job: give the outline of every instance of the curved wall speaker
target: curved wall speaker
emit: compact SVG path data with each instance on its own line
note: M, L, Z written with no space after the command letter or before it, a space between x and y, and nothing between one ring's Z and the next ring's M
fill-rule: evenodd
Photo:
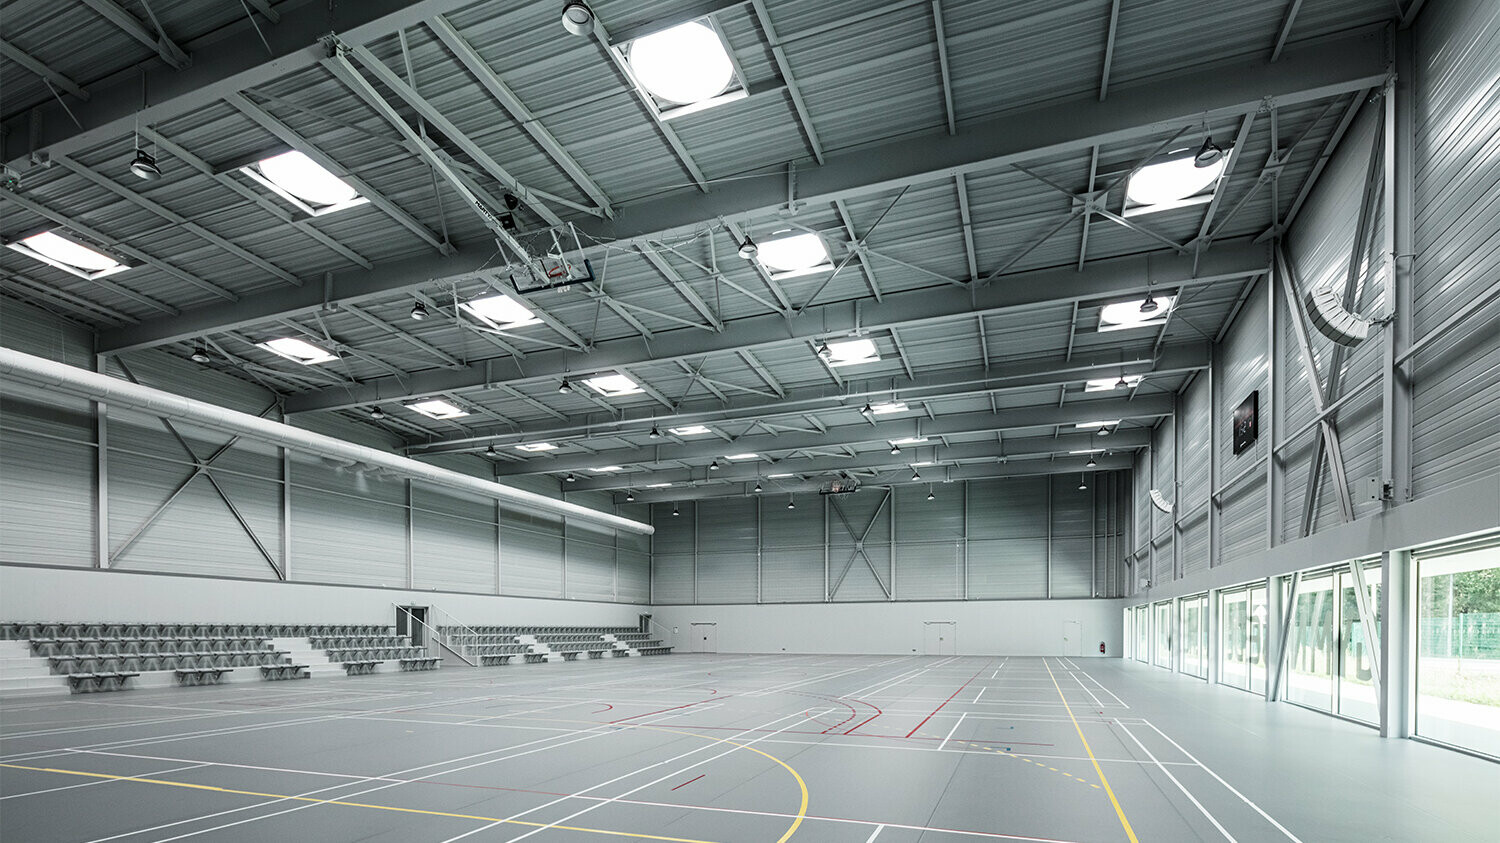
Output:
M1344 346L1355 346L1367 339L1373 321L1356 315L1345 309L1339 294L1333 288L1324 286L1312 290L1307 293L1305 300L1309 318L1315 328L1331 341Z
M1171 514L1173 509L1173 503L1167 500L1158 489L1150 489L1150 496L1152 504L1160 511L1166 514Z

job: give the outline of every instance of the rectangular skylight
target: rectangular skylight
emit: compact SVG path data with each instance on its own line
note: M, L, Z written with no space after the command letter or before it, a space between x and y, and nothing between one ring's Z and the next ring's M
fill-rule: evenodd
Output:
M703 425L690 425L685 427L669 428L670 433L677 436L688 436L701 435L711 433L710 429Z
M891 445L916 445L925 443L929 441L927 437L923 436L907 437L900 439L891 441Z
M585 379L583 382L600 394L606 397L615 397L641 393L643 391L637 383L624 375L615 374L613 375L606 375Z
M758 459L758 454L754 453L742 453L738 454L726 455L725 459L732 461L745 461Z
M319 216L367 203L368 199L360 195L353 187L318 164L302 152L293 150L266 158L239 171L310 216Z
M499 329L511 329L536 324L540 322L533 312L512 298L503 294L498 294L469 300L458 306L484 321Z
M594 473L614 473L623 471L623 467L616 465L612 465L608 466L599 467L588 469Z
M1175 295L1151 296L1157 307L1147 312L1142 312L1141 307L1147 300L1139 299L1105 305L1100 312L1098 330L1102 332L1163 325L1178 299Z
M773 474L768 474L767 477L769 479L782 479L789 478L795 475L791 473L775 473Z
M467 411L444 399L425 399L405 404L406 407L421 414L437 420L444 420L463 417L469 415Z
M908 405L904 402L892 401L871 404L871 410L873 415L882 415L899 413L908 411Z
M525 452L543 452L555 450L559 447L554 444L546 442L533 443L517 444L515 449Z
M657 483L649 484L645 485L644 488L651 489L666 488L672 486L672 483L668 482Z
M935 464L934 461L928 460L923 461L919 461L910 463L913 468L920 467L925 467L930 466Z
M827 352L825 359L830 367L841 367L876 362L881 359L876 345L872 339L856 339L842 342L826 343Z
M1076 424L1075 429L1096 429L1107 426L1112 427L1119 425L1122 420L1110 420L1106 421L1094 421Z
M292 361L307 365L322 363L337 359L337 356L318 346L296 337L283 337L257 343L259 347Z
M1091 455L1096 453L1100 453L1105 449L1086 449L1082 450L1074 450L1068 451L1072 455Z
M5 245L13 250L81 278L91 280L104 277L129 269L129 265L70 238L51 231L44 231Z
M1120 388L1120 377L1093 379L1086 381L1085 392L1097 392L1110 391ZM1123 376L1126 388L1132 388L1138 385L1142 380L1143 376L1135 375Z

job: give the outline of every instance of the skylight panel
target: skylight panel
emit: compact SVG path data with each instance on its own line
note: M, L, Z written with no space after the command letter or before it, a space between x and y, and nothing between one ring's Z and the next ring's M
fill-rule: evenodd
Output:
M425 399L405 404L406 407L416 412L437 420L445 420L463 417L469 415L467 411L445 399Z
M789 478L795 475L791 473L774 473L766 475L768 479L782 479Z
M738 462L758 459L758 454L754 453L741 453L739 454L726 455L725 459Z
M1075 429L1096 429L1104 427L1113 427L1119 425L1122 420L1110 420L1106 421L1093 421L1075 424Z
M296 337L283 337L257 343L258 347L289 360L306 365L317 364L336 360L337 356L321 347Z
M585 379L583 382L600 394L606 397L615 397L641 393L642 389L635 381L623 375L616 374L614 375L606 375Z
M540 321L532 311L512 298L503 294L498 294L471 300L460 304L461 308L500 329L511 329L540 323Z
M1143 380L1143 376L1137 375L1130 375L1121 377L1094 379L1086 381L1085 392L1096 392L1111 391L1121 388L1132 388L1136 386Z
M538 442L536 443L529 443L517 444L515 448L521 451L531 453L543 452L556 450L558 446L554 444L546 442Z
M104 277L129 269L129 265L86 245L52 231L45 231L7 244L13 250L76 276L90 280Z
M1229 155L1223 155L1211 164L1201 167L1196 165L1192 150L1177 150L1167 159L1146 165L1131 175L1127 183L1126 196L1127 201L1126 214L1158 211L1205 202L1212 193L1211 189L1224 171Z
M875 415L883 415L894 414L908 411L908 405L904 402L889 402L871 403L871 413Z
M929 441L927 437L923 436L913 436L891 441L891 445L914 445L923 444Z
M678 436L691 436L708 434L712 432L707 426L701 425L690 425L685 427L669 428L669 433Z
M778 279L793 277L833 269L827 245L819 235L809 232L793 233L777 231L777 235L759 244L757 254L759 261Z
M364 204L367 200L348 184L316 163L300 151L292 150L262 160L252 165L241 168L241 172L268 188L288 202L309 215L317 216Z
M662 482L658 483L654 483L645 485L644 488L649 489L653 489L666 488L672 486L673 484L669 482Z
M616 465L611 465L609 466L598 467L589 469L590 472L603 474L614 473L623 471L623 467Z
M935 464L935 462L931 460L925 460L910 463L910 466L914 468L921 467L926 467L931 466Z
M718 32L710 24L700 21L691 21L632 40L625 51L630 69L636 81L649 93L668 105L683 106L703 103L722 95L735 81L734 65Z
M1140 299L1106 305L1100 311L1098 330L1102 332L1163 325L1178 301L1176 295L1154 296L1150 299L1155 302L1157 307L1142 311L1147 299Z
M877 362L881 359L876 344L871 339L856 339L842 342L826 343L819 351L831 368Z

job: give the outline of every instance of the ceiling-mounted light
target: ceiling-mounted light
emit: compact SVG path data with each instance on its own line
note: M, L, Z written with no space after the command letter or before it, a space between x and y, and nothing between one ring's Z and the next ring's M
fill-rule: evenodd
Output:
M825 359L829 359L832 355L832 351L826 342L820 342L816 348L816 352L818 356Z
M789 497L789 501L787 505L787 510L795 510L795 504L794 499Z
M861 415L870 416L874 414L874 410L872 406L867 402L860 410Z
M1077 490L1082 491L1087 490L1087 486L1086 481L1083 475L1081 473L1080 479L1080 483Z
M912 474L912 478L911 478L913 482L917 482L921 480L920 473L914 469Z
M561 381L558 390L559 394L568 394L572 392L572 387L567 378L565 376Z
M660 433L658 427L654 424L649 434L649 438L656 439L660 437Z
M1148 315L1154 313L1160 309L1160 305L1155 299L1149 290L1146 298L1139 304L1139 313Z
M672 516L676 517L680 515L679 509L678 505L674 503L673 511L672 512Z
M1123 372L1115 385L1115 389L1128 389L1130 385Z
M720 466L716 459L711 462L708 468L711 470L715 471L719 470Z
M636 499L634 498L633 491L627 491L626 502L632 502Z
M576 482L576 478L574 474L570 473L566 475L565 480L566 482L571 483Z
M752 260L756 258L759 252L759 248L755 242L747 235L744 240L739 246L737 252L740 257L746 260Z
M1091 453L1087 462L1086 463L1086 467L1091 468L1097 467L1097 462L1093 454Z
M210 362L210 356L207 348L201 344L194 347L194 348L189 358L195 363L204 364Z
M586 36L591 34L594 26L594 16L592 11L584 0L567 0L563 9L561 21L566 31L577 36Z
M162 172L155 158L143 149L137 148L134 157L129 166L130 172L143 180L153 181L161 178Z
M1098 429L1097 435L1102 436L1108 436L1111 432L1111 428L1107 426L1103 426Z
M414 304L410 312L410 319L417 321L422 321L428 318L430 314L424 303L419 301Z
M1194 157L1194 166L1201 169L1211 166L1221 158L1224 150L1213 142L1211 136L1207 136L1199 150Z
M385 419L385 413L379 406L375 406L368 412L371 419L379 421Z
M930 501L935 500L935 495L930 488L925 500Z
M758 480L753 491L759 493L763 491L761 483Z
M486 449L486 455L493 457L497 456L496 450L494 445L489 445Z
M897 455L901 453L901 450L899 446L893 443L890 448L890 454Z

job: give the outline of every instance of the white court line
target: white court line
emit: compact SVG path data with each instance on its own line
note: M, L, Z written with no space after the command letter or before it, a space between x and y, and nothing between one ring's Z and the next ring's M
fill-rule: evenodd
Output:
M1108 694L1118 702L1122 706L1128 709L1129 705L1124 703L1122 699L1116 695L1101 683L1087 671L1083 670L1083 675L1096 685L1098 688Z
M1114 722L1127 734L1156 765L1198 809L1230 843L1238 843L1235 839L1219 822L1188 790L1180 781L1167 770L1150 750L1122 723L1116 720Z
M946 745L959 726L967 716L967 712L963 712L938 747L938 751L941 751Z
M1288 838L1296 843L1302 843L1302 841L1273 818L1252 801L1228 783L1210 768L1195 757L1148 720L1143 721L1185 755L1216 779L1221 784L1253 809Z
M1008 656L1001 663L1001 664L997 666L992 674L992 679L997 679L999 670L1005 666L1008 661Z
M985 687L981 687L979 692L974 699L971 704L977 704L987 688Z
M1069 672L1071 677L1078 683L1083 690L1085 690L1098 706L1102 708L1105 704L1083 683L1076 673Z
M882 824L877 826L866 840L865 843L872 843L878 836L885 827L886 825Z

